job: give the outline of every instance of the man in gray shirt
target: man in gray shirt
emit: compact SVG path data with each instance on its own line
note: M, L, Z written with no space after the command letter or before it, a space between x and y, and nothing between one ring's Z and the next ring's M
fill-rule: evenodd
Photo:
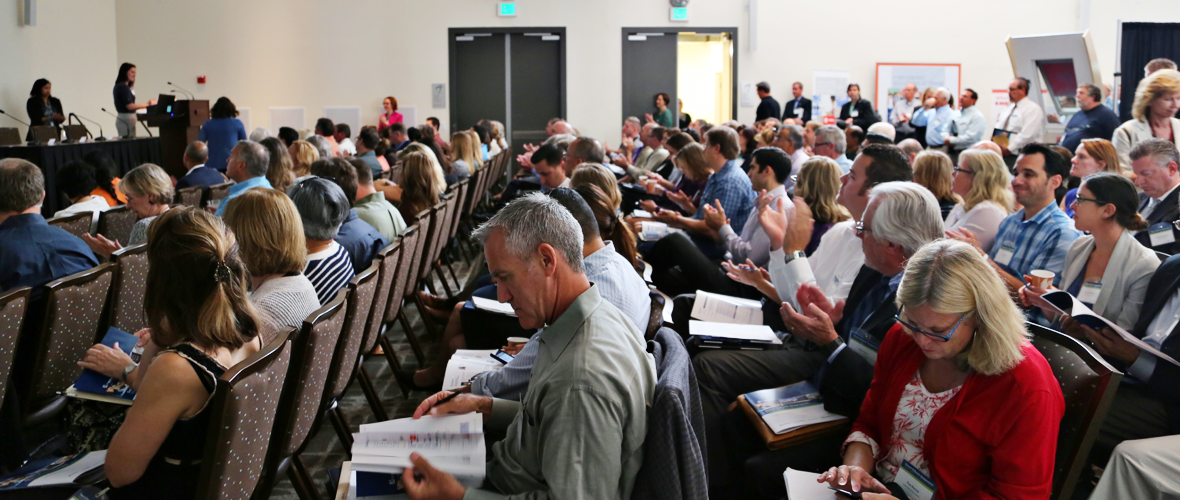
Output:
M521 403L465 394L437 407L433 406L451 393L441 392L421 403L414 416L480 412L488 429L507 432L505 438L492 446L492 457L487 466L487 480L494 491L463 488L451 475L436 470L416 452L411 457L414 467L404 471L405 485L411 499L477 499L529 494L539 498L571 498L628 499L643 458L643 443L647 428L647 405L653 400L656 378L654 359L646 353L641 334L631 320L599 295L597 286L590 283L584 274L582 233L576 220L557 200L535 193L514 201L474 232L484 245L488 266L498 286L500 300L511 304L523 328L545 328L529 388Z

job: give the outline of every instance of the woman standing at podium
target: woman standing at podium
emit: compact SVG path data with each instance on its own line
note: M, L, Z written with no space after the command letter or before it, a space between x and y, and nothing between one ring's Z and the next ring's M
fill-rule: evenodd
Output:
M147 104L135 104L135 92L133 88L136 80L136 66L130 63L123 63L120 68L113 92L115 107L118 116L116 125L119 136L125 138L134 138L136 134L136 121L135 114L137 110L156 104L156 99L150 99Z
M26 107L30 122L34 126L52 126L60 128L60 124L65 121L61 101L51 95L51 83L46 79L42 78L35 81L30 94ZM31 126L26 140L32 140L32 130Z

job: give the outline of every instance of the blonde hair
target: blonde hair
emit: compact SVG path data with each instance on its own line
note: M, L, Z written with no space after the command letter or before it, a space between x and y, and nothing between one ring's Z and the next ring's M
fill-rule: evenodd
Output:
M972 173L963 175L973 175L971 188L963 201L964 209L969 211L982 201L991 201L1011 213L1015 197L1009 187L1009 175L1008 170L1001 156L993 151L985 149L969 149L960 153L959 160L960 165L968 165Z
M1148 120L1148 108L1155 100L1171 94L1180 93L1180 72L1172 69L1158 71L1140 81L1136 89L1132 112L1133 117L1142 122Z
M414 152L403 156L402 189L401 207L407 208L407 213L416 214L437 204L446 182L439 182L435 177L434 172L437 168L425 153Z
M825 223L837 223L849 219L850 215L846 208L837 202L837 198L841 185L840 179L842 171L837 163L830 158L822 156L813 156L803 163L798 173L795 188L795 195L804 199L812 212L815 221Z
M470 138L469 145L474 164L469 164L472 172L483 167L482 151L480 150L481 142L477 133L473 130L467 130L465 134Z
M976 326L974 337L968 346L958 356L959 362L984 375L997 375L1012 369L1024 359L1023 347L1027 344L1029 335L1024 324L1024 316L1009 296L1006 286L980 253L967 243L942 238L923 246L910 258L897 292L897 303L900 309L928 306L936 312L946 314L966 314L974 317ZM911 331L910 335L921 335Z
M241 258L253 276L279 275L301 271L305 268L307 259L306 241L301 217L292 201L282 192L274 189L256 188L246 191L228 201L224 216L225 224L237 235Z
M675 166L680 169L684 174L689 175L692 180L701 182L708 178L712 173L708 163L705 159L704 152L704 147L697 143L691 143L680 150L675 160Z
M767 127L760 132L756 137L757 142L762 145L767 146L771 145L777 137L778 133L778 130L772 127Z
M294 141L289 148L292 164L292 173L296 178L310 175L310 168L311 164L320 159L318 150L309 142L300 140L301 141Z
M433 168L437 183L445 188L446 184L445 175L442 166L434 152L431 148L423 144L416 142L412 142L404 148L398 154L400 159L405 160L405 157L412 153L419 153L424 155Z
M594 185L600 188L616 211L621 206L622 198L615 175L606 167L600 163L584 162L574 169L570 179L570 188L576 188L583 185Z
M467 164L470 172L474 172L480 165L479 156L473 152L471 145L471 136L465 131L457 131L452 134L451 143L452 157L456 160L462 160Z
M147 197L150 204L165 205L172 203L174 194L174 188L168 174L160 167L151 163L146 163L129 171L118 184L117 189L125 194L140 197Z
M952 199L957 202L961 202L960 197L953 192L952 181L952 175L954 166L949 156L939 151L930 150L919 153L913 161L913 181L930 190L937 200Z

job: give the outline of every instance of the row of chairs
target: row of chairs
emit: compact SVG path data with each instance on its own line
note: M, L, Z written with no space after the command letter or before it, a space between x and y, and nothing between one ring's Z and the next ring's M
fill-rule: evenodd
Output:
M113 241L128 242L133 227L137 220L137 215L124 204L98 213L97 228L95 232ZM205 188L198 186L180 189L175 193L174 204L179 205L202 207L210 201L218 201L227 197L229 188L233 183L226 182L208 187L208 196L205 196ZM47 221L50 225L59 227L80 238L85 234L89 234L94 224L94 212L82 212L76 214L52 218Z

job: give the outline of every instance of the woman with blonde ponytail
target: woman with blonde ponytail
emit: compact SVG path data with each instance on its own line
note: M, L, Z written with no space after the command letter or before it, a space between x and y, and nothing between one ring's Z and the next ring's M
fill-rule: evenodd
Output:
M149 228L147 256L150 262L144 302L149 328L136 333L145 349L138 367L121 350L95 345L81 365L111 377L122 378L138 392L135 400L106 454L105 473L112 486L108 498L194 498L211 414L208 404L218 379L224 372L262 348L261 322L248 298L248 271L238 258L236 240L217 217L195 208L185 207L162 213Z
M585 184L573 188L585 200L592 210L597 221L600 235L603 240L612 242L616 252L622 256L642 275L643 266L639 263L636 236L628 224L622 218L616 207L612 206L609 196L598 186L594 184Z

